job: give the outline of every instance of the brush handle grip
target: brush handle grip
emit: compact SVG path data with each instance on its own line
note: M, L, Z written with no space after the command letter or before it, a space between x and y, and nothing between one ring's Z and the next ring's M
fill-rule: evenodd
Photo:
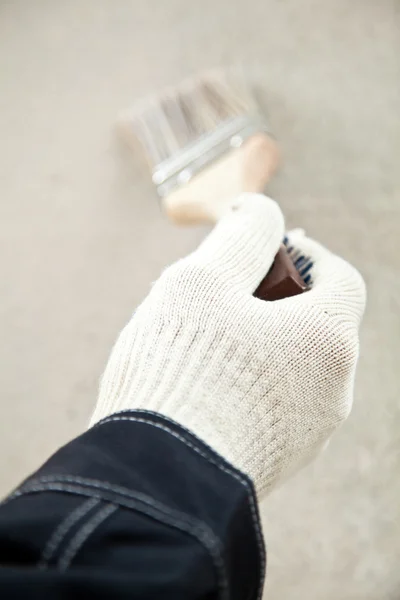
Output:
M273 301L297 295L307 290L307 287L292 261L285 247L282 245L275 258L273 265L254 293L254 296L263 300Z

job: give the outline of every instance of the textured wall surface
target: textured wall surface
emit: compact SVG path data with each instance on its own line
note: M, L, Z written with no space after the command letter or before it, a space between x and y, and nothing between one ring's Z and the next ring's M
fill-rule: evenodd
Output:
M386 600L400 597L400 466L399 343L400 57L400 12L397 0L252 0L205 0L195 3L184 0L69 0L63 3L52 0L4 0L0 5L0 417L1 490L3 494L56 448L83 429L95 399L97 382L116 334L164 265L191 250L205 233L201 230L177 230L163 219L146 178L116 143L111 127L117 113L137 97L205 67L240 61L249 65L266 92L272 126L283 148L287 163L269 190L280 201L290 226L300 226L355 263L364 274L369 288L369 303L362 334L362 348L354 411L349 421L336 436L324 456L275 493L266 504L264 512L269 555L267 598L274 600Z

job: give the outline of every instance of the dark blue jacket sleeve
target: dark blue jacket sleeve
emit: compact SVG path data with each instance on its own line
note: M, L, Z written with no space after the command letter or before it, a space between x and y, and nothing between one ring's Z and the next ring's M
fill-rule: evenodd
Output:
M0 507L0 597L58 599L125 598L190 600L194 599L251 600L261 597L265 568L264 549L256 500L252 482L196 437L176 423L160 415L145 411L130 411L112 415L56 452L44 465L5 500Z

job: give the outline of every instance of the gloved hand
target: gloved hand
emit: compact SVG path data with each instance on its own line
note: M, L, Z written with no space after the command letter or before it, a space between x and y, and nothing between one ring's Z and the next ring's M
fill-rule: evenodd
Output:
M273 302L256 299L252 294L269 269L285 233L283 217L277 204L264 196L245 194L234 202L230 213L223 218L195 252L166 269L119 336L101 381L100 392L91 425L117 411L139 408L160 412L185 426L233 464L251 477L260 496L266 493L280 479L314 456L348 415L352 406L354 379L358 353L358 330L365 303L364 283L358 272L346 262L298 232L289 237L291 242L314 261L312 290L294 297Z

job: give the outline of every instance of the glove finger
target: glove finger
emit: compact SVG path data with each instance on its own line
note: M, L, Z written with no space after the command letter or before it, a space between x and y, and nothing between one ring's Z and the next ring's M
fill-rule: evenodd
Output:
M190 260L207 267L232 286L232 289L240 289L252 294L270 268L284 236L284 221L282 213L276 202L261 194L243 194L232 202L232 210L219 221L213 230L196 251L191 255Z
M312 280L311 290L304 295L304 301L308 302L311 300L330 315L336 315L356 323L358 325L365 309L366 295L365 283L359 272L345 260L339 257L317 242L305 236L301 229L287 233L289 244L313 262L310 272Z

